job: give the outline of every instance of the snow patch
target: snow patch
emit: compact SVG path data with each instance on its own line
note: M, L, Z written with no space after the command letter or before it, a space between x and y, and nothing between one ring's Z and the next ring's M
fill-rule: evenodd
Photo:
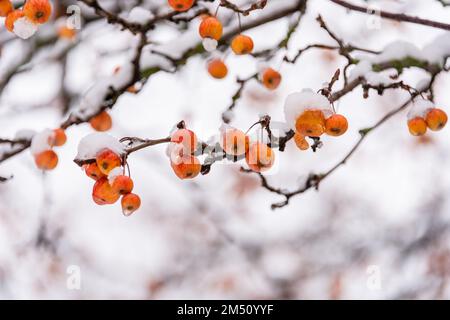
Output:
M417 117L424 118L425 118L429 110L434 108L434 104L431 101L423 99L419 99L419 100L414 101L410 110L407 115L407 117L408 121L413 119Z
M143 25L149 22L154 16L150 11L144 8L140 7L134 7L130 12L128 16L128 20L129 22L138 24Z
M332 108L330 103L327 98L320 94L316 93L309 89L307 89L300 92L294 93L288 96L286 100L284 108L285 118L287 123L289 127L295 130L295 126L297 118L306 110L319 110L323 111L326 116L332 113Z
M35 24L26 17L22 17L22 18L17 19L14 24L13 32L19 37L22 39L27 39L34 35L38 29L38 25L36 24Z
M54 135L54 131L49 129L46 129L34 135L31 142L31 148L30 146L31 154L36 155L44 151L51 149L51 147L50 142L53 141Z
M78 148L78 152L75 160L85 160L94 159L99 151L105 149L109 149L119 155L124 154L125 150L124 146L119 140L112 136L105 133L92 133L83 138L79 143Z
M218 45L218 41L214 39L210 38L204 38L202 42L204 49L209 52L212 52L216 50Z
M110 171L110 173L108 175L108 181L110 185L112 185L117 177L123 175L123 168L119 166Z

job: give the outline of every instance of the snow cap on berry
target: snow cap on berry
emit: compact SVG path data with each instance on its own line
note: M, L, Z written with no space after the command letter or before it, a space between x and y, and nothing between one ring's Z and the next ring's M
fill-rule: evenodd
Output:
M332 114L332 108L330 103L326 97L320 94L314 92L310 89L306 89L301 92L294 93L288 96L286 100L284 109L285 117L287 123L291 128L295 130L296 126L296 120L304 111L309 110L320 110L324 113L325 117L327 117Z
M122 155L125 152L123 144L119 142L119 140L112 136L105 133L96 132L88 135L81 140L78 146L78 152L75 160L85 160L94 159L99 151L105 149L109 149L118 155Z

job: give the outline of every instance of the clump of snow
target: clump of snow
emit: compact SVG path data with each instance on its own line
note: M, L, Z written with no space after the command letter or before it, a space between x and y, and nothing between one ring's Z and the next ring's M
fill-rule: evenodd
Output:
M210 38L204 38L202 42L203 46L206 51L211 52L217 49L218 43L218 41L214 39Z
M361 60L351 71L349 77L349 81L353 81L361 77L365 79L367 83L375 86L380 85L388 85L394 81L389 76L389 74L385 74L389 71L381 72L376 72L372 71L372 62L368 60Z
M144 8L140 7L134 7L130 12L128 16L128 20L129 22L143 25L149 22L154 16L150 11Z
M287 133L291 130L290 126L286 123L285 122L277 121L272 120L270 123L270 126L272 133L279 137L286 136ZM276 133L278 132L279 134Z
M110 173L108 175L108 181L111 186L113 184L115 179L119 176L123 175L123 168L121 167L117 167L110 171Z
M309 89L307 89L300 92L294 93L288 96L285 103L284 109L285 117L286 121L290 128L295 130L295 126L297 118L306 110L321 110L325 116L329 116L333 111L330 103L327 98L320 94L316 93Z
M126 85L131 82L133 75L134 70L134 66L131 61L127 63L123 64L114 75L110 78L111 82L110 85L116 89L118 89L125 86Z
M383 50L381 54L373 56L372 63L380 63L385 62L391 60L395 60L402 59L406 57L412 57L416 58L420 60L424 60L426 59L424 55L420 49L412 43L404 41L394 41L386 46Z
M53 141L54 135L54 131L49 129L46 129L34 135L32 139L31 144L30 150L33 155L36 155L44 151L51 149L51 145L50 142Z
M419 100L414 101L410 110L407 115L407 119L410 120L419 117L424 119L429 110L434 108L434 104L431 101L423 99L419 99Z
M14 24L13 32L19 37L23 39L27 39L34 35L38 29L38 25L36 24L35 24L26 17L22 17L22 18L17 19Z
M36 133L36 132L37 131L28 129L25 129L17 131L14 138L16 139L14 140L31 140Z
M92 133L83 138L79 143L78 148L78 152L75 160L87 160L95 158L98 152L104 149L109 149L119 155L124 154L125 149L123 144L119 142L119 140L112 136L105 133Z
M450 55L450 33L447 32L439 36L426 46L423 49L423 55L429 62L441 65L444 63L444 58Z

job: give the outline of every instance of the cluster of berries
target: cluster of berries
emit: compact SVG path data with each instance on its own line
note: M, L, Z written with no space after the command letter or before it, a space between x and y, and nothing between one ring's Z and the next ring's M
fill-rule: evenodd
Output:
M122 158L112 150L105 148L97 153L95 162L84 165L84 168L86 175L96 181L92 193L92 197L95 203L99 205L108 205L116 203L122 195L121 204L123 213L125 216L129 216L139 208L141 203L140 197L132 192L134 185L133 181L130 177L125 175L125 167L123 164Z
M217 48L218 42L221 38L223 34L223 28L222 24L216 17L210 16L205 16L202 21L199 27L199 33L203 41L204 48L208 51L212 51ZM239 34L232 39L231 46L232 51L237 55L242 55L249 54L253 51L254 45L252 38L243 34Z
M300 150L309 150L309 145L305 137L318 138L325 134L335 137L345 134L348 129L348 122L345 116L336 113L333 107L325 96L315 93L309 89L302 92L292 94L286 99L285 110L285 115L288 122L295 131L294 141Z
M66 135L64 130L60 128L52 130L48 129L34 135L32 140L31 147L31 151L34 157L35 163L37 167L41 170L47 171L55 169L58 163L58 156L52 148L62 146L66 143L67 139Z
M434 107L433 102L426 100L420 100L415 102L413 106L408 114L408 120L407 124L409 129L410 134L414 136L423 136L427 132L427 128L433 131L438 131L444 128L448 120L447 114L442 110Z
M325 134L332 136L341 136L348 130L348 121L343 115L337 114L333 114L326 118L325 114L327 113L322 110L305 110L296 120L296 132L294 138L295 143L300 150L305 150L309 149L309 144L306 140L306 137L312 137L317 138Z
M45 24L49 19L52 12L52 7L49 0L27 0L21 9L15 9L11 1L9 0L0 0L0 17L6 17L5 22L5 26L7 30L14 33L19 37L23 39L26 39L32 36L37 31L40 24Z
M232 127L228 127L221 132L220 142L220 146L226 155L238 158L245 156L246 162L250 169L256 172L263 172L268 170L273 166L275 159L275 154L271 148L266 144L258 141L251 143L250 138L247 134L240 130ZM197 150L199 145L197 137L193 131L184 128L178 129L171 134L171 142L168 147L168 155L170 159L172 168L177 176L181 179L191 179L196 177L201 171L202 166L198 158L193 155Z
M223 34L223 25L215 16L204 15L199 27L199 32L200 36L203 40L203 45L206 51L213 51L217 48L218 42L221 38ZM237 55L242 55L249 54L253 51L254 45L252 38L243 34L239 34L232 39L231 46L232 51ZM265 87L270 90L275 90L281 84L281 74L272 68L268 67L269 68L264 68L260 74L260 80ZM226 77L228 73L228 68L223 60L219 58L212 58L207 64L207 68L209 73L213 78L222 79ZM175 11L186 11L192 7L195 2L192 0L168 0L169 4Z
M214 50L217 46L218 41L222 37L223 29L221 22L216 17L208 16L203 19L199 28L199 33L203 40L203 45L207 51ZM254 47L253 40L248 36L240 34L233 38L231 45L232 51L237 55L244 55L252 52ZM269 67L262 70L259 77L262 84L269 90L275 90L281 84L281 74L272 68ZM207 67L209 74L216 79L222 79L226 77L228 73L228 69L224 61L219 58L214 58L208 62Z
M275 152L266 144L261 141L252 142L249 136L239 129L232 127L227 127L221 134L220 145L227 155L238 157L245 155L245 159L248 166L253 172L264 172L269 170L273 165L275 161Z
M192 131L186 128L182 128L174 131L171 135L171 141L168 147L168 154L172 168L177 177L181 179L194 179L201 171L201 164L198 158L193 155L198 150L198 140L196 134Z

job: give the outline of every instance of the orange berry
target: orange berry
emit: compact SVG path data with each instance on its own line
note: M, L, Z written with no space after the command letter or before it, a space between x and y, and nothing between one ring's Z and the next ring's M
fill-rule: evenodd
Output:
M221 142L221 146L227 154L236 156L240 156L244 154L248 151L249 145L249 137L245 133L240 130L232 128L234 129L229 129L225 131L225 132L222 136Z
M421 136L425 134L427 130L427 125L426 121L422 118L421 117L417 117L408 121L408 125L409 131L413 136Z
M275 159L275 154L272 149L265 144L260 142L256 142L250 146L248 153L246 155L246 161L251 170L255 172L264 172L268 170L273 166Z
M239 34L241 35L238 35L232 40L231 47L234 53L238 55L242 55L251 53L253 50L254 45L253 41L250 37L243 35Z
M294 136L294 141L296 145L299 149L304 151L309 149L309 144L304 136L296 132Z
M105 111L102 111L102 112L90 119L89 123L94 130L101 132L107 131L107 130L111 129L112 125L112 119L110 115Z
M14 10L7 15L5 22L5 26L8 31L13 32L14 28L14 23L15 23L17 19L24 17L24 12L21 10Z
M0 0L0 17L5 17L11 12L15 9L14 8L10 0Z
M53 137L50 137L49 140L49 145L53 147L53 146L60 147L58 146L63 146L66 142L67 141L67 137L64 130L60 128L53 130Z
M128 193L123 196L121 202L122 209L123 213L125 216L129 216L134 212L140 208L141 202L140 197L137 195L132 193Z
M52 7L49 0L27 0L23 8L24 13L27 18L31 21L37 24L42 24L48 21L51 15L52 11Z
M35 162L38 168L42 170L52 170L57 166L58 162L58 157L56 153L52 150L47 150L35 155Z
M106 177L106 175L100 171L99 167L98 167L96 162L92 163L91 163L84 166L85 172L87 176L97 181L98 180L104 177Z
M208 71L211 76L217 79L222 79L226 77L228 73L228 69L224 62L220 59L212 59L208 64Z
M118 193L123 195L124 194L130 193L133 189L134 185L133 181L130 177L122 175L118 175L120 176L115 177L111 184L113 190Z
M96 181L95 185L94 185L92 193L92 197L95 203L99 205L103 205L112 204L116 202L119 198L120 194L114 191L110 185L107 178L103 177Z
M262 82L265 87L270 90L274 90L277 89L281 82L282 78L280 73L275 70L271 68L267 68L263 73L262 78Z
M348 123L347 119L343 116L338 114L334 114L326 120L325 125L325 129L327 134L331 136L338 136L342 135L347 131L348 127Z
M76 34L76 30L72 28L70 28L66 26L61 26L58 30L58 34L60 38L65 39L71 40L75 38Z
M220 39L223 33L223 28L221 23L217 18L213 17L208 17L202 21L199 27L199 33L202 38L211 38L216 40Z
M425 120L429 129L433 131L438 131L445 127L446 124L448 120L447 114L442 110L437 108L432 108L426 115L426 116Z
M182 144L184 154L190 155L191 154L197 149L197 144L198 142L197 137L193 131L186 129L177 129L171 136L171 142Z
M98 167L103 174L108 175L110 171L117 167L121 166L121 160L120 156L113 152L112 150L108 149L104 149L97 154L96 158L96 162Z
M303 114L298 117L296 121L296 128L299 133L304 136L319 137L325 132L325 118L322 111L318 110L305 110Z
M184 155L177 158L176 161L171 162L171 166L175 174L181 179L191 179L196 177L200 173L201 169L201 164L199 160L195 157L190 155Z
M186 11L190 9L193 5L194 4L194 0L168 0L168 4L172 7L173 10L180 12Z

